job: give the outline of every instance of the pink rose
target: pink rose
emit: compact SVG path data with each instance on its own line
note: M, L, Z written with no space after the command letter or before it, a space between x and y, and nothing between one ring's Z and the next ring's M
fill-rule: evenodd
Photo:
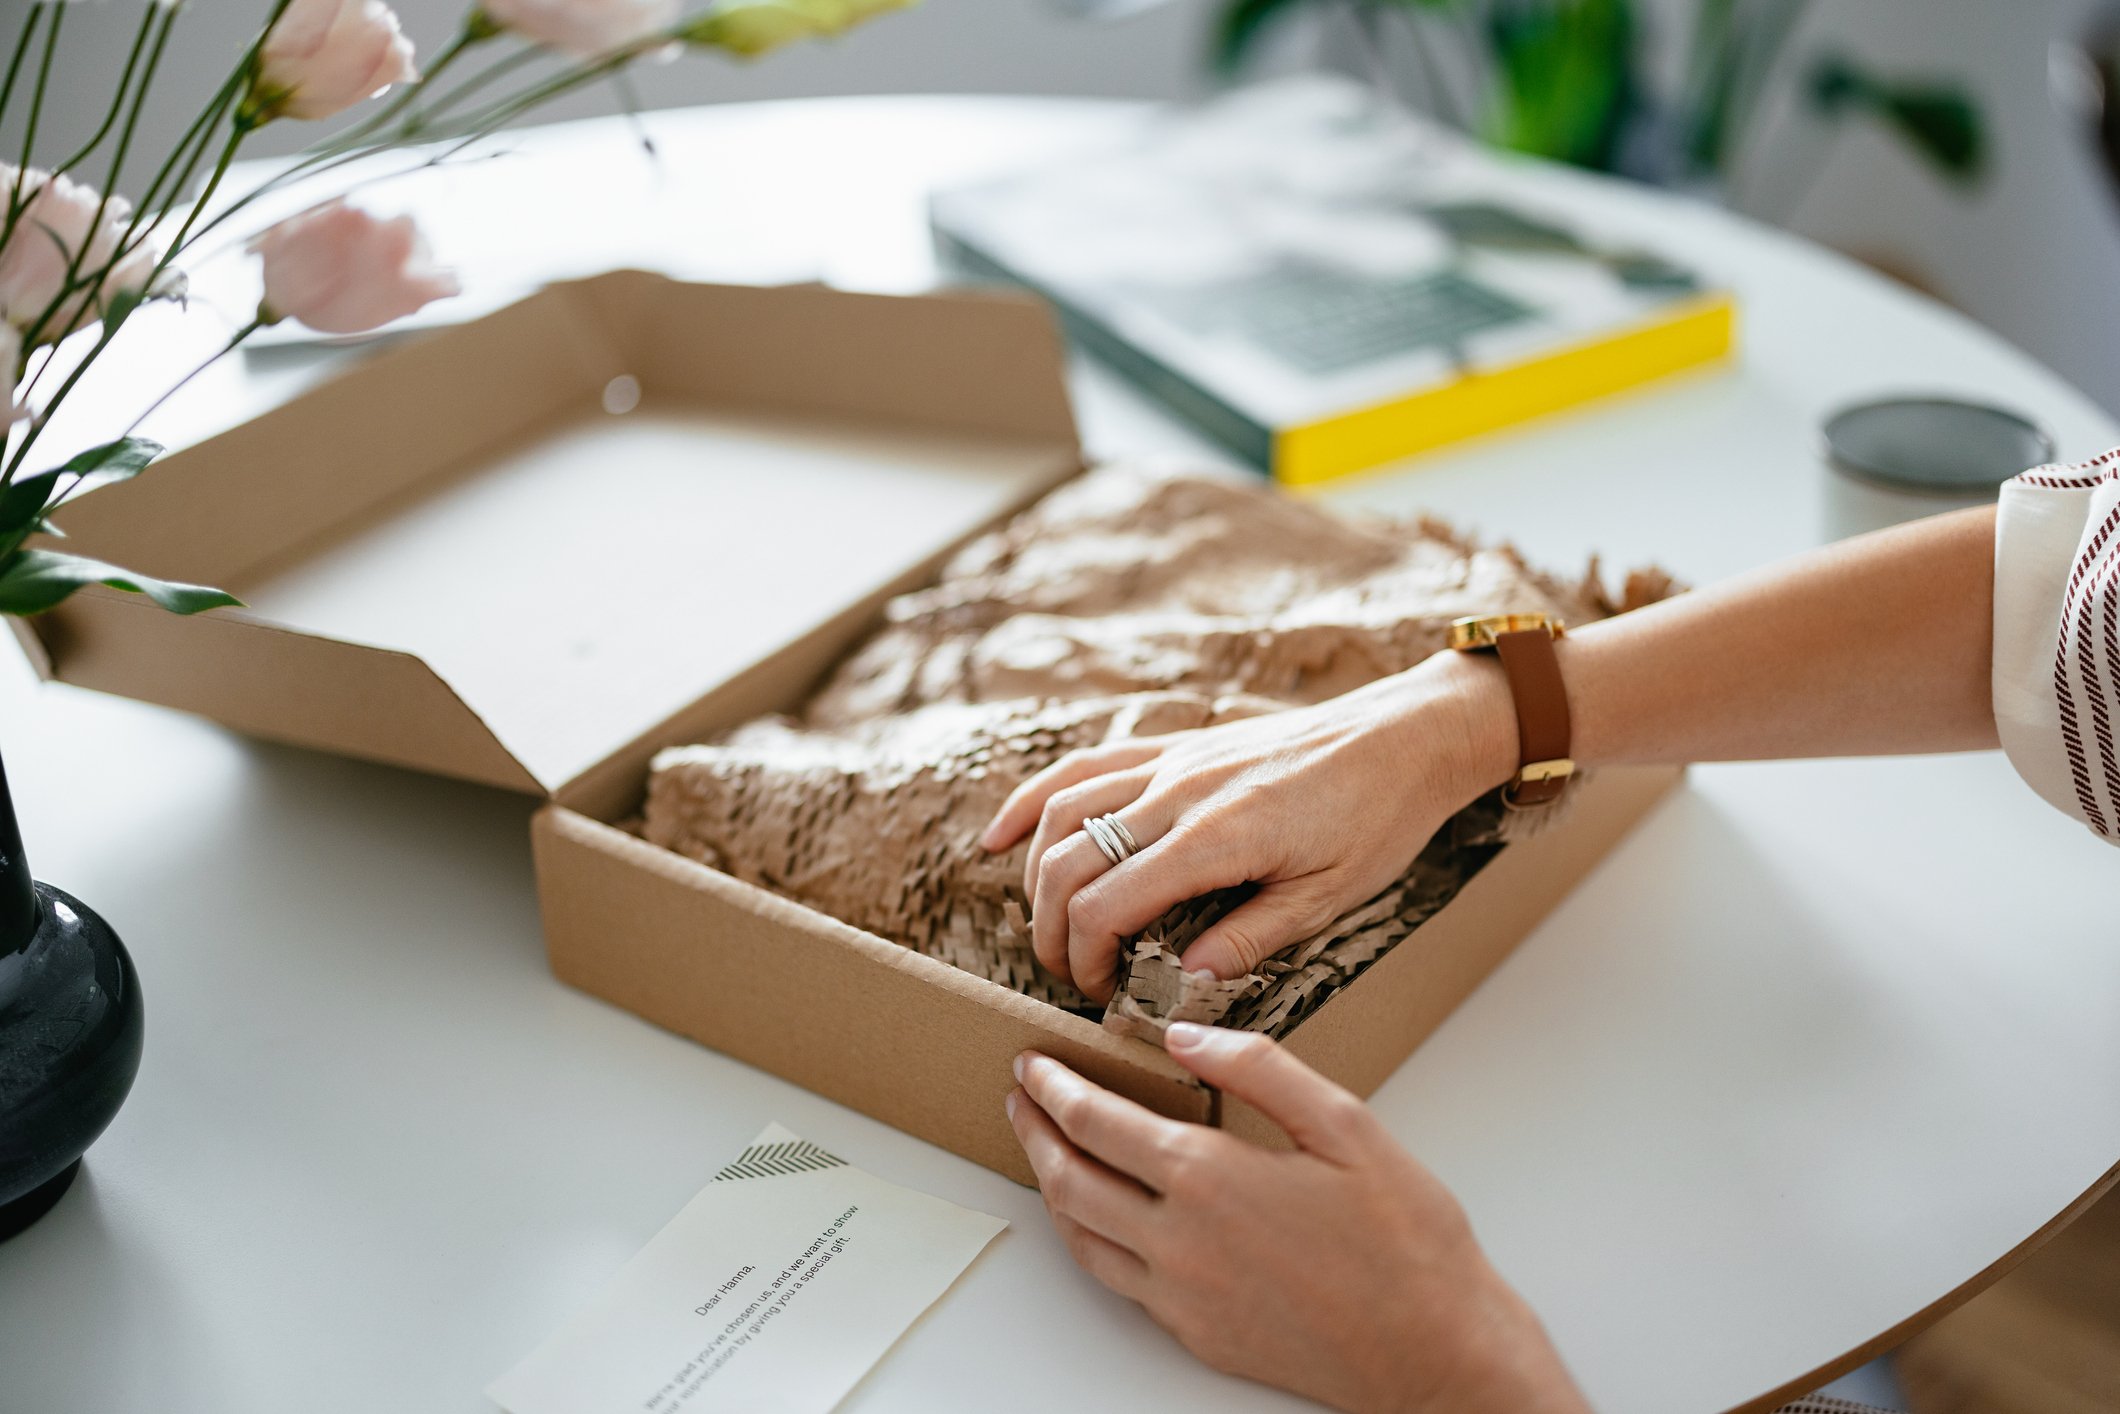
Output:
M433 301L460 292L453 274L434 265L425 243L410 216L380 219L335 199L272 226L251 241L250 249L261 256L264 290L258 316L267 323L290 317L319 332L337 334L363 333L414 312Z
M381 0L291 0L264 40L245 113L258 122L283 115L303 120L330 117L388 88L417 78L412 45L401 33L397 15Z
M595 59L637 43L669 29L676 20L679 0L485 0L483 11L494 23L535 43L580 58Z
M118 250L131 210L128 201L114 196L105 202L92 187L34 169L21 173L24 209L0 250L0 316L23 337L41 320L34 343L54 343L98 318L111 299L125 291L145 293L159 254L144 242L96 279ZM15 189L18 169L0 162L0 199Z

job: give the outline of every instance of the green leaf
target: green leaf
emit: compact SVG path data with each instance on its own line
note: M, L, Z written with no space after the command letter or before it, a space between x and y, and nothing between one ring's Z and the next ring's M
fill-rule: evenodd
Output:
M1488 38L1495 57L1497 93L1488 136L1503 147L1598 170L1611 170L1618 160L1621 139L1641 99L1634 69L1635 21L1628 0L1558 0L1537 4L1518 2L1497 6L1487 17Z
M99 476L112 480L128 479L139 474L163 449L161 445L148 439L129 436L85 450L58 468L17 479L0 490L0 557L12 551L36 531L57 532L42 521L61 478Z
M146 438L126 437L85 450L58 468L18 479L0 491L0 532L24 526L43 512L60 477L85 477L99 473L123 480L139 474L163 449L161 445Z
M1949 178L1967 184L1984 174L1986 153L1984 124L1978 108L1966 94L1952 89L1933 88L1890 88L1883 100L1884 116L1909 144Z
M1810 72L1807 85L1813 107L1824 115L1838 115L1874 93L1874 85L1867 75L1845 56L1837 54L1827 54L1816 60Z
M1977 181L1986 173L1987 139L1985 122L1978 104L1960 86L1933 80L1886 80L1869 73L1844 55L1827 55L1814 66L1808 86L1814 109L1831 118L1855 112L1869 115L1899 136L1918 154L1948 178L1966 185Z
M125 476L136 475L164 450L163 445L147 438L128 436L84 450L66 462L60 470L78 475L117 472Z
M41 519L62 471L55 469L16 480L0 491L0 548L11 549L29 534Z
M166 610L183 616L218 607L241 607L241 601L223 591L201 586L164 581L127 571L104 562L57 551L30 549L17 551L0 569L0 614L31 616L51 609L88 584L102 584L123 591L141 593Z

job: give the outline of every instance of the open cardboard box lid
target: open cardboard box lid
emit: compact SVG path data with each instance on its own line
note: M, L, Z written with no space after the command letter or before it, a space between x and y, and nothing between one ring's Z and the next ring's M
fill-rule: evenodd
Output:
M635 791L647 757L707 692L815 629L915 584L953 544L1059 484L1081 466L1059 338L1042 305L990 293L893 298L800 287L707 286L624 270L552 287L500 312L381 353L264 416L174 455L137 480L92 491L58 516L72 549L159 576L226 587L249 606L183 619L134 596L95 588L23 626L24 641L45 676L200 713L259 736L564 799Z

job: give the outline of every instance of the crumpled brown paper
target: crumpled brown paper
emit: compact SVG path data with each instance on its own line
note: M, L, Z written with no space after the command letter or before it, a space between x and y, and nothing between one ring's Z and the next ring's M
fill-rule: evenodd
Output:
M1509 547L1482 547L1433 522L1354 522L1249 483L1106 468L1083 477L961 552L932 587L892 601L882 628L847 660L796 717L761 718L712 743L660 752L653 764L642 832L649 840L1036 998L1081 1011L1093 1004L1037 967L1031 951L1022 881L1026 844L989 856L977 840L1014 786L1077 746L1183 730L1327 698L1414 664L1445 647L1449 621L1468 614L1544 611L1578 625L1669 593L1669 580L1652 571L1632 575L1617 602L1603 593L1595 568L1574 583L1535 572ZM1180 1018L1283 1034L1446 903L1527 817L1503 812L1491 796L1459 815L1392 886L1244 977L1220 983L1184 974L1177 955L1244 895L1236 889L1183 904L1127 944L1106 1026L1149 1037Z

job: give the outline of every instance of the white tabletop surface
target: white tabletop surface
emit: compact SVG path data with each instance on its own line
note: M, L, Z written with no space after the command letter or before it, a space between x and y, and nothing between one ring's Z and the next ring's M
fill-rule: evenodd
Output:
M1133 1308L1073 1269L1031 1191L556 984L543 962L522 798L251 741L165 711L34 681L16 662L0 667L0 730L36 872L98 906L129 941L144 979L149 1039L137 1089L59 1208L0 1252L0 1409L30 1411L480 1411L483 1385L540 1341L767 1121L776 1120L879 1174L1008 1218L1014 1226L855 1392L850 1410L1291 1408L1294 1400L1204 1371ZM1700 768L1375 1097L1385 1122L1459 1193L1501 1268L1526 1291L1600 1409L1689 1414L1738 1406L1834 1362L1959 1287L2067 1208L2120 1158L2120 960L2109 911L2120 860L2032 797L1996 756ZM1656 230L1673 249L1733 280L1747 311L1741 366L1435 457L1337 490L1339 504L1432 510L1516 540L1547 563L1658 561L1698 583L1923 506L1846 490L1818 464L1814 428L1826 408L1880 390L1941 388L2014 404L2048 425L2070 457L2120 441L2113 422L2032 362L1964 320L1816 249L1712 211L1556 174L1550 189ZM932 279L919 198L931 185L1108 137L1132 112L1084 102L905 99L723 108L653 117L663 168L650 173L617 123L554 129L506 165L531 217L510 260L566 272L624 261L905 290ZM316 375L316 358L284 352L218 368L151 428L172 441L244 415ZM1211 454L1108 377L1084 367L1076 386L1092 451Z

